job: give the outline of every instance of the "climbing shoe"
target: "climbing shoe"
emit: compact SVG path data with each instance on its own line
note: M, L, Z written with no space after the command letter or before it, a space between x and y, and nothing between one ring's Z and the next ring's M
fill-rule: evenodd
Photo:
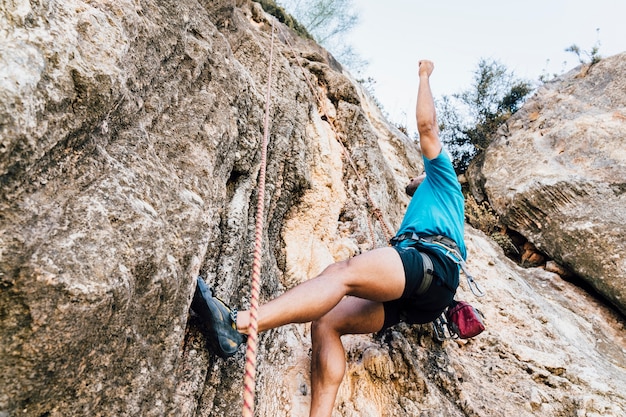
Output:
M227 358L232 356L238 351L238 347L245 341L245 336L237 331L236 326L236 310L232 310L222 301L213 295L211 290L200 276L198 277L192 307L195 312L199 315L208 334L209 340L209 344L218 355L223 358Z

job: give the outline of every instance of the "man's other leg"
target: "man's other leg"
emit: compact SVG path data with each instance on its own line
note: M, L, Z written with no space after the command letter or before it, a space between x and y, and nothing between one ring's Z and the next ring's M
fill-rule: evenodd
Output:
M355 334L372 333L380 330L384 323L384 308L382 303L355 297L346 297L328 313L312 323L311 333L312 337L311 384L312 395L310 417L327 417L331 416L338 390L344 376L346 364L345 353L340 337L346 334Z

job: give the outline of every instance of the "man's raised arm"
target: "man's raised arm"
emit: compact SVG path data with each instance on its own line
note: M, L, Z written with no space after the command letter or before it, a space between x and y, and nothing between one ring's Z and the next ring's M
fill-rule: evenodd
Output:
M430 61L422 59L419 63L419 83L416 110L416 116L422 154L429 159L433 159L437 157L441 151L442 147L439 137L435 106L429 82L429 78L434 68L434 64Z

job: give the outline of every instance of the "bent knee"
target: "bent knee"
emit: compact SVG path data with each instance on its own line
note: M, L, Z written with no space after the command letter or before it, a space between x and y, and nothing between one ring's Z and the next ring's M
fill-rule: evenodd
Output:
M349 258L332 264L325 268L323 272L319 275L331 277L334 284L339 284L343 285L346 289L349 288L354 281L359 275L354 267L355 262L353 258Z
M316 320L311 323L311 334L313 338L322 338L328 335L335 335L337 334L342 335L341 328L342 324L336 317L332 317L332 315L327 314Z
M311 331L313 334L323 332L321 333L331 330L333 330L332 321L327 318L327 316L322 316L322 317L318 319L311 322Z
M351 262L351 259L348 259L340 261L331 264L324 269L321 275L332 274L340 274L348 268Z

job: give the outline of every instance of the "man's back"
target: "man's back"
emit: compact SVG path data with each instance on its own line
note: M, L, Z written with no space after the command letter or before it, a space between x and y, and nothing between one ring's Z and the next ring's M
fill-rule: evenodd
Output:
M399 235L409 232L424 236L443 235L454 240L460 249L462 257L466 258L466 250L464 242L464 198L454 170L448 155L443 149L438 156L430 160L424 156L424 162L426 177L417 189L407 209L405 216L397 234Z

